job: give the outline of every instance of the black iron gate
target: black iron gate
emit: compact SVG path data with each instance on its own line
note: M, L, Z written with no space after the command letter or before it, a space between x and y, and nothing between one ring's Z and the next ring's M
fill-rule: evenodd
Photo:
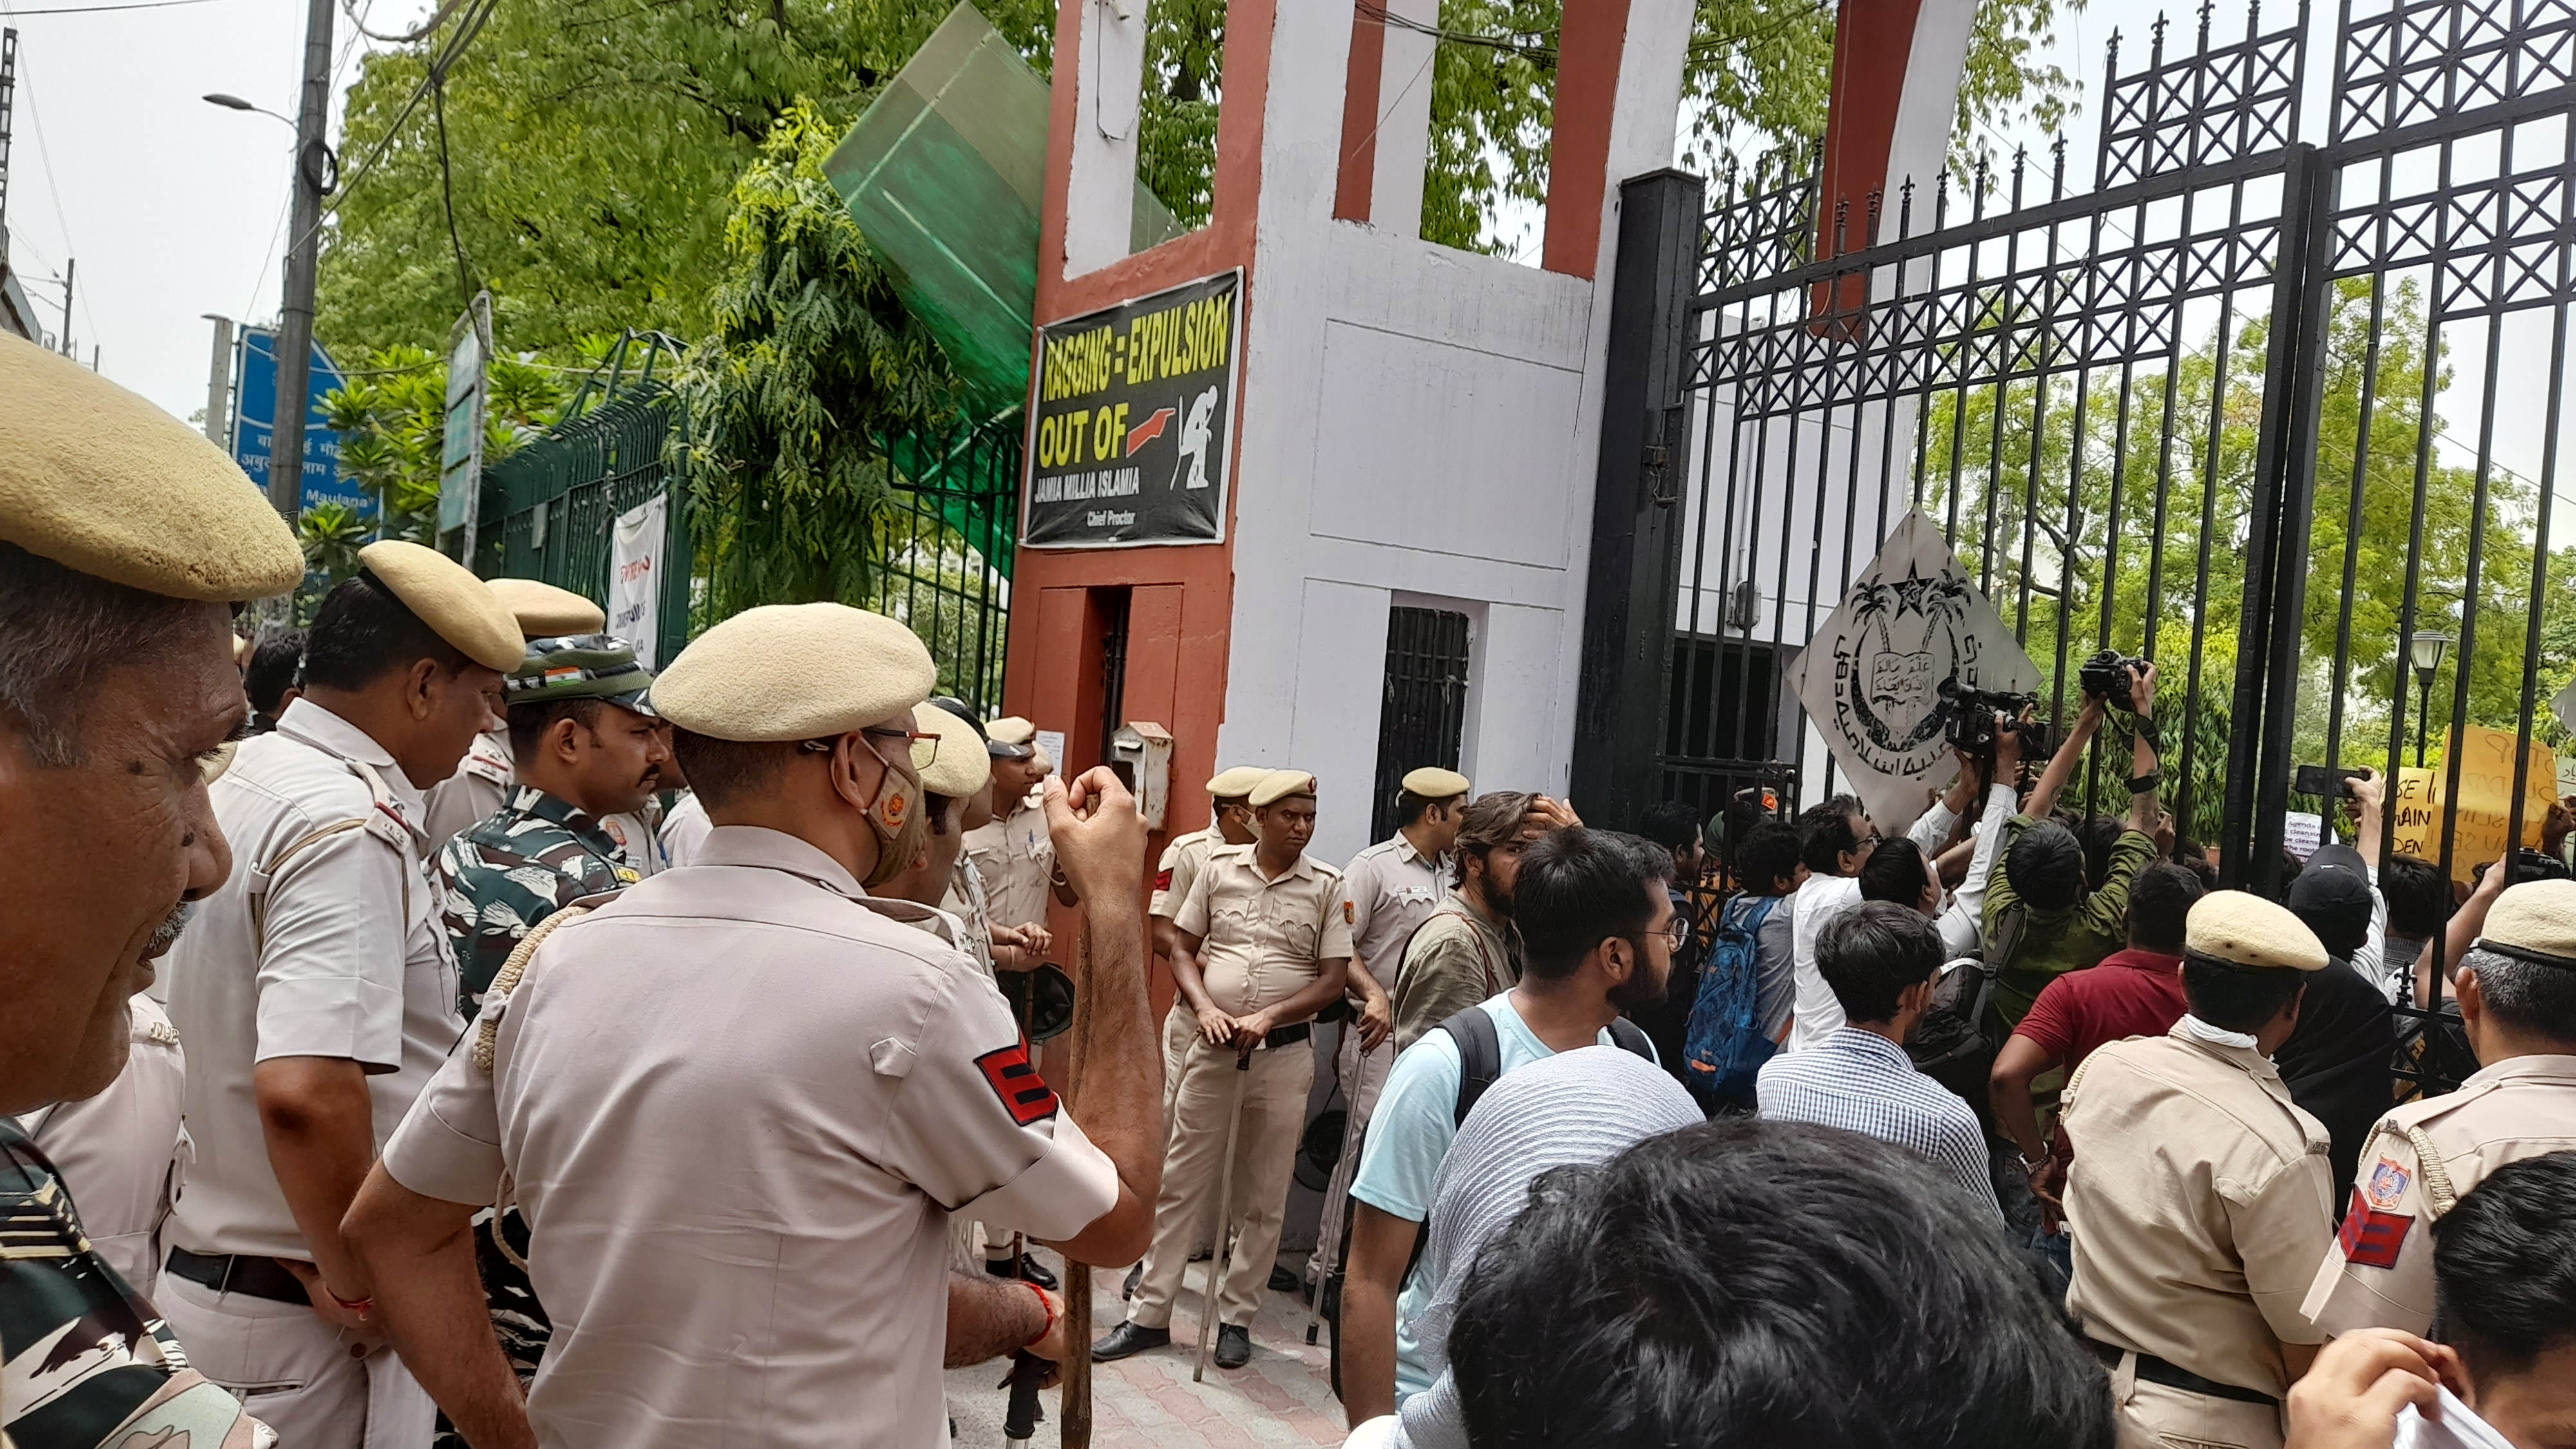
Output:
M2576 223L2576 7L2567 0L2377 0L2340 11L2323 137L2303 140L2307 12L2271 29L2253 12L2225 29L2206 7L2189 44L2158 25L2146 64L2123 69L2114 39L2089 194L2066 195L2066 150L1835 205L1820 224L1812 179L1730 175L1707 206L1698 180L1668 171L1629 182L1623 218L1576 770L1578 804L1611 819L1775 771L1822 795L1836 772L1783 688L1788 663L1908 507L1925 510L2040 669L2045 711L2072 717L2075 664L2102 646L2156 658L2164 675L2165 802L2189 840L2219 849L2225 879L2265 888L2281 874L2284 828L2295 763L2372 764L2393 777L2429 729L2436 770L2388 808L2394 837L2450 870L2470 815L2473 852L2521 835L2557 782L2533 778L2528 746L2567 738L2540 705L2576 675L2576 611L2551 577ZM2513 772L2493 822L2479 835L2476 792L2489 766ZM2446 634L2444 657L2418 680L2409 643ZM2084 788L2119 790L2107 764ZM2424 809L2429 788L2463 810Z

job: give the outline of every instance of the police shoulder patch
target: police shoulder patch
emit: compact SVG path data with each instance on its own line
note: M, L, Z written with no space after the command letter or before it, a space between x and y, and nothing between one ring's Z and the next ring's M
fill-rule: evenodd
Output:
M1356 925L1356 911L1355 902L1347 898L1342 901L1341 906L1346 925Z
M1030 1062L1025 1043L1015 1043L975 1058L975 1063L1016 1123L1024 1127L1056 1115L1059 1099Z
M2412 1215L2394 1213L2373 1207L2367 1188L2356 1187L2353 1205L2337 1234L2337 1244L2349 1264L2381 1269L2393 1269L2414 1219Z
M2370 1207L2385 1211L2399 1206L2411 1181L2412 1173L2394 1159L2383 1156L2372 1170L2361 1190Z

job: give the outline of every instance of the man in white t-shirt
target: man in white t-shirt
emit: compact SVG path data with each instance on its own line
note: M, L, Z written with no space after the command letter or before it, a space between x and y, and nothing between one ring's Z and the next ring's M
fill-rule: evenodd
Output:
M1880 839L1860 801L1850 795L1837 795L1802 813L1798 823L1802 839L1801 862L1808 874L1796 893L1794 913L1795 1016L1787 1050L1812 1049L1845 1024L1844 1012L1816 966L1816 939L1827 922L1862 900L1858 873Z
M1424 1308L1430 1285L1407 1282L1412 1250L1427 1214L1440 1164L1473 1102L1494 1079L1556 1053L1596 1043L1618 1045L1651 1059L1654 1051L1641 1030L1620 1018L1625 1009L1662 998L1682 923L1665 888L1673 864L1670 851L1633 837L1569 827L1546 835L1523 854L1513 892L1524 949L1523 976L1518 984L1427 1032L1399 1057L1379 1098L1352 1190L1353 1224L1340 1332L1344 1358L1343 1394L1351 1426L1394 1411L1399 1398L1429 1386L1405 1327ZM1478 1073L1467 1070L1471 1051L1482 1058Z

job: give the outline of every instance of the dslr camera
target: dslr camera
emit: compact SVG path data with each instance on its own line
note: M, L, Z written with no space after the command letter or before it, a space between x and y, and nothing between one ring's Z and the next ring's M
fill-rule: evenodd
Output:
M1967 752L1981 763L1989 776L1993 771L1999 729L2013 729L2023 712L2039 702L2036 693L1991 691L1965 686L1954 676L1942 680L1937 687L1945 718L1945 740L1952 748ZM2006 723L1999 726L1995 716L2004 715Z
M2079 667L2079 684L2086 698L2102 700L2117 708L2129 710L2134 683L2145 666L2144 660L2121 655L2117 650L2105 649L2090 657Z

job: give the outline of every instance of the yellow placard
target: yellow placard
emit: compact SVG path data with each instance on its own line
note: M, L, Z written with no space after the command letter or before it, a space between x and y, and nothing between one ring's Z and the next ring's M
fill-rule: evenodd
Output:
M2427 768L2401 767L2397 784L2397 809L2393 840L2396 852L2439 861L2446 813L2444 795L2451 755L2455 751L2462 764L2452 872L2455 881L2470 882L2475 866L2503 857L2513 792L2515 734L2471 725L2451 738L2443 761ZM2523 845L2539 846L2542 825L2559 783L2557 762L2551 749L2535 740L2529 745L2522 823Z

